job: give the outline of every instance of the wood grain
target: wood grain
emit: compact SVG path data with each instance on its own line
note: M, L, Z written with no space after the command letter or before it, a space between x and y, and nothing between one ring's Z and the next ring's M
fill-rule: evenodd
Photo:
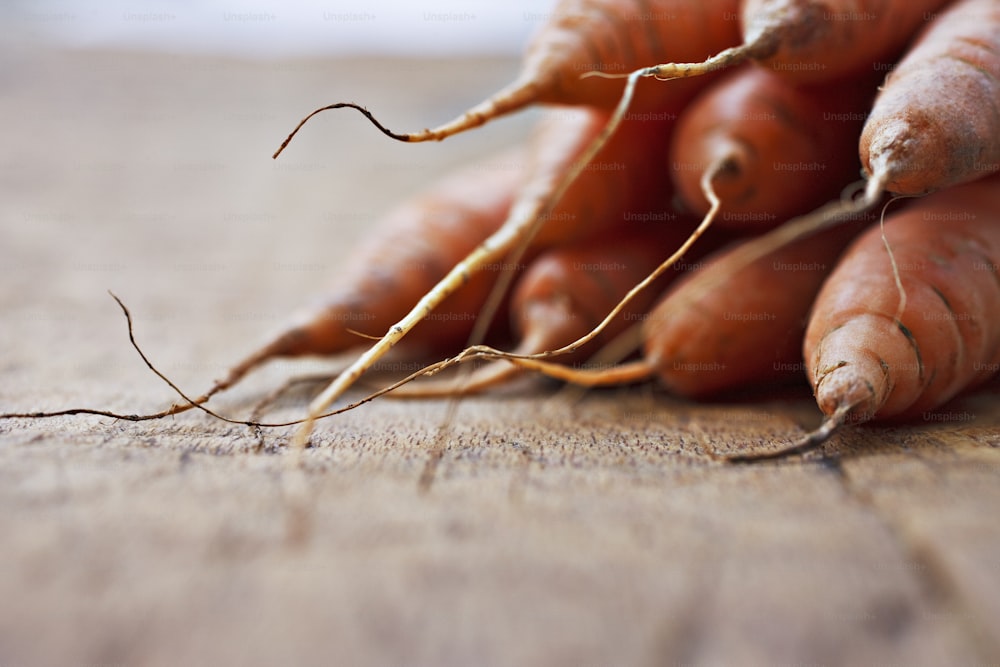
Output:
M775 397L692 405L644 387L593 392L578 401L531 381L504 393L462 401L449 423L447 402L378 402L320 425L300 472L286 469L288 430L268 431L261 451L252 432L192 413L161 422L134 424L94 418L0 422L0 665L104 664L751 665L829 664L983 665L999 661L1000 609L1000 404L994 384L918 424L850 429L826 447L830 460L727 468L706 454L786 443L819 420L810 398L797 389ZM174 398L131 352L110 288L132 308L139 340L160 368L191 392L203 388L315 293L371 219L445 169L528 134L530 114L442 144L410 147L387 141L354 114L316 118L276 164L269 155L303 113L341 98L362 101L402 131L440 122L501 83L515 69L510 62L259 62L38 49L10 54L19 67L4 77L0 122L8 130L0 165L1 350L0 411L84 405L134 412L163 408ZM240 414L289 374L337 367L319 362L270 365L217 403L220 410ZM274 407L275 416L300 416L307 394L298 391ZM437 452L440 456L430 486L418 484Z

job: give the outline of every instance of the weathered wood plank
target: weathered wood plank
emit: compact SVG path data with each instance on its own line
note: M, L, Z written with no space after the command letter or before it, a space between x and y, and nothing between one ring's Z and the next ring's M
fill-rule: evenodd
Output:
M0 664L527 664L982 664L995 661L1000 537L996 520L1000 410L992 387L958 403L948 419L908 426L848 430L824 449L839 461L727 467L707 455L788 441L819 421L807 395L694 405L642 388L594 392L578 401L530 382L509 393L464 401L446 430L444 402L380 402L322 424L298 474L285 466L288 430L268 431L262 452L250 431L193 414L158 423L130 424L87 418L31 423L0 422ZM128 411L161 408L173 398L128 350L122 321L103 290L113 288L130 306L145 350L185 388L200 388L320 286L365 223L440 169L527 132L529 120L512 120L444 147L422 150L384 142L356 118L329 117L276 166L268 155L303 110L341 96L362 99L398 120L446 118L452 108L503 82L510 63L447 64L422 71L411 63L249 63L116 54L22 53L0 110L0 123L13 128L0 169L4 237L0 258L11 279L0 292L4 409L54 408L80 403ZM239 414L286 376L321 364L277 364L253 376L218 405ZM275 405L275 415L299 415L303 393ZM431 484L420 484L436 451L441 454Z

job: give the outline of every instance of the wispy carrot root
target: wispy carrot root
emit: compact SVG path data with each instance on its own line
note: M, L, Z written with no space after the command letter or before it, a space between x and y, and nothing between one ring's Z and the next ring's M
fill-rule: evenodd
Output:
M549 19L538 31L526 48L520 71L512 83L451 121L437 127L405 133L390 131L360 104L345 102L324 106L308 115L277 150L277 156L303 124L315 114L329 109L350 108L361 112L385 135L402 142L439 141L536 104L583 105L612 109L624 94L621 81L581 77L583 73L595 70L625 72L669 58L687 60L700 59L738 42L738 27L734 21L720 21L718 16L735 15L739 0L561 0L549 13ZM680 87L665 92L657 87L649 87L648 106L676 112L700 88L700 84Z
M64 416L85 415L103 417L134 422L157 420L191 409L196 409L216 419L229 423L249 426L255 428L267 428L294 426L305 420L296 420L278 423L266 423L254 419L244 420L224 416L202 405L214 392L210 391L198 398L191 398L155 366L136 341L131 313L119 297L111 293L113 298L125 316L130 344L150 371L158 377L185 401L164 411L143 414L129 413L118 413L102 409L84 408L70 408L51 411L39 411L0 413L0 419L46 419ZM319 416L321 418L339 414L363 405L393 389L413 380L427 372L432 372L438 365L433 365L425 370L419 371L388 387L333 412ZM226 387L219 388L221 383L217 383L212 389L216 393Z

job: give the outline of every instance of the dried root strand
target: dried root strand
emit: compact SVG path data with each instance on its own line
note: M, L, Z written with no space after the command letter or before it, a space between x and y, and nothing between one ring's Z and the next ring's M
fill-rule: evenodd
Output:
M333 104L318 108L310 113L302 119L284 140L272 156L272 159L276 159L280 155L303 126L308 121L314 116L324 111L345 108L350 108L358 111L362 114L383 133L388 136L399 141L407 142L411 141L410 135L397 133L390 130L380 123L374 115L367 109L359 104L347 102Z
M116 294L109 292L122 311L126 319L130 343L148 368L180 396L185 402L162 411L148 414L122 414L104 410L88 408L74 408L52 411L41 411L22 413L0 413L0 419L38 419L74 415L88 415L108 417L121 420L137 422L161 419L195 407L220 420L233 423L241 423L218 414L202 405L213 394L220 390L218 384L203 396L196 399L190 398L174 383L153 365L138 344L134 335L133 321L129 310Z
M224 381L217 382L210 391L200 397L192 399L150 361L136 340L131 312L119 297L109 292L120 308L126 320L130 344L148 368L186 402L159 412L144 414L128 414L92 408L70 408L62 410L0 413L0 419L42 419L76 415L89 415L135 422L157 420L191 409L197 409L223 422L257 428L275 428L295 426L305 423L306 418L282 422L265 422L254 419L238 419L225 416L202 405L208 397L229 386L233 373ZM426 374L430 374L458 362L456 359L447 359L418 370L392 384L340 408L317 415L313 419L322 419L349 411L368 403L385 394ZM276 398L274 391L265 398L264 406ZM259 415L263 409L258 404L252 416ZM285 391L290 383L285 383L280 389Z
M845 404L824 420L820 426L789 445L778 450L732 455L721 455L710 453L711 458L731 464L750 464L785 459L795 456L808 454L821 446L842 426L850 412L855 408L855 404Z

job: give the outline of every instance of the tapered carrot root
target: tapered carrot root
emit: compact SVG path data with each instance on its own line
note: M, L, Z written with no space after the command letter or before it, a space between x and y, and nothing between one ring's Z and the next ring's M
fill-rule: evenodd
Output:
M594 329L631 288L655 269L666 256L687 237L688 226L672 220L668 223L635 223L639 228L623 236L603 237L581 244L552 249L536 258L520 278L512 294L511 307L514 329L521 339L512 355L534 355L559 348L583 337ZM419 382L401 388L388 395L398 397L435 397L477 393L512 379L524 370L523 366L498 360L477 369L469 375L441 381ZM650 288L639 293L616 319L582 349L561 359L562 365L572 363L599 345L616 337L641 320L666 281L662 279Z
M1000 366L1000 178L994 177L932 194L885 222L885 244L877 227L870 230L850 248L818 296L805 339L804 353L819 407L829 417L839 414L856 423L875 418L914 418L940 406L958 393L993 376ZM884 245L890 247L896 270ZM897 270L902 292L896 287Z
M507 364L517 372L529 371L571 384L583 387L615 386L642 382L652 379L655 374L655 369L648 360L644 359L602 368L585 368L569 366L565 364L549 361L532 356L523 357L497 351L476 353L475 357L496 360L489 367L498 369L494 372L499 373L503 363ZM465 393L463 387L457 386L458 393Z
M875 91L875 76L860 77L845 84L808 88L794 86L771 71L751 64L728 74L694 100L681 115L669 154L673 177L680 198L689 209L703 215L710 205L701 190L701 173L710 165L721 160L725 164L711 184L722 203L718 224L726 228L770 228L792 216L802 214L829 199L857 177L859 165L854 146Z
M377 121L368 110L354 103L338 103L318 109L303 120L292 135L314 114L328 109L352 108L361 112L387 136L405 142L439 141L535 104L586 105L609 109L617 104L623 93L623 84L620 80L582 77L584 73L594 71L627 72L665 59L698 60L738 42L739 32L735 21L718 20L720 16L735 15L739 0L562 0L550 13L550 18L538 31L526 49L520 72L512 83L455 119L436 128L407 133L393 132ZM703 85L699 83L685 83L666 91L654 82L646 82L651 84L637 91L637 110L655 109L660 113L677 112ZM287 145L290 135L275 155Z
M994 0L956 0L929 24L903 59L888 76L874 105L860 139L860 155L866 171L887 190L899 194L921 194L981 177L1000 170L1000 4Z
M562 104L583 104L608 109L614 107L622 95L623 82L608 79L582 78L583 73L590 71L626 72L660 60L665 56L673 58L704 57L738 42L738 27L731 21L720 21L719 17L737 10L738 0L563 0L554 7L549 23L541 27L527 48L518 82L506 90L536 89L538 102ZM661 106L671 98L658 98L657 103ZM509 95L501 93L494 98L501 99Z

